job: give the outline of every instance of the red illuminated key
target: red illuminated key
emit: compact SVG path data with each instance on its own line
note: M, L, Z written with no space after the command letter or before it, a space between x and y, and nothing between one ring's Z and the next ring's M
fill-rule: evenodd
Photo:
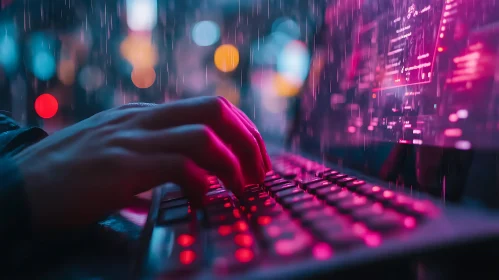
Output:
M278 180L269 181L271 182L264 183L264 187L267 189L277 185L282 184L289 183L289 181L284 179L276 179Z
M328 181L324 180L325 181L320 181L306 186L305 189L310 193L314 194L319 190L323 188L330 187L334 185Z
M319 189L316 191L316 195L319 199L323 199L329 195L342 191L342 188L336 185L332 185L332 186L324 188Z
M282 199L288 196L299 194L304 192L304 191L297 187L293 188L292 188L277 192L275 195L276 200L280 201Z
M327 180L332 181L330 182L336 183L338 180L348 177L348 175L340 173L338 174L327 176Z
M335 183L341 186L345 186L349 183L354 181L357 179L354 177L346 177L342 179L340 179Z
M295 187L297 185L294 183L285 183L287 184L283 184L272 187L268 190L272 193L275 193L283 190Z
M291 196L290 196L283 198L282 203L283 206L288 208L292 205L301 202L310 201L314 199L314 198L311 194L304 192Z

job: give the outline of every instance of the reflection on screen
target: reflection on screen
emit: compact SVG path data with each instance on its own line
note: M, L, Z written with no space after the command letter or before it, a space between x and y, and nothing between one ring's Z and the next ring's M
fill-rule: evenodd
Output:
M361 1L337 1L329 6L326 12L325 23L319 36L309 75L309 82L303 96L302 108L306 117L305 126L308 135L316 137L320 134L321 141L330 144L364 145L368 142L390 142L407 144L452 147L463 150L498 146L499 132L498 88L499 74L498 66L499 34L499 2L494 0L471 1L466 0L365 0ZM320 73L313 72L318 64L322 68Z

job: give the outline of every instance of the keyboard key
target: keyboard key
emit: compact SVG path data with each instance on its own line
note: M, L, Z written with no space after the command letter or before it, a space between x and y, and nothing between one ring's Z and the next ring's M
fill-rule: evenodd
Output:
M357 180L350 182L346 184L346 187L351 190L355 190L359 187L365 185L365 181L361 180Z
M329 170L325 171L321 171L316 173L316 175L317 177L326 178L326 177L339 174L340 172L333 170Z
M326 203L330 205L335 205L339 203L344 200L351 199L353 199L353 194L350 192L346 190L342 190L342 191L328 195L325 199Z
M294 187L296 187L296 184L294 183L285 183L287 184L283 184L272 187L268 190L272 193L275 193L280 191L283 190L288 189Z
M322 203L315 199L311 200L310 200L290 205L290 209L291 209L293 215L299 215L304 212L307 211L316 209L320 209L324 207Z
M339 233L335 232L331 233L325 232L320 238L327 243L331 245L333 249L340 250L351 249L349 248L360 246L364 244L364 240L360 237L351 231L342 232Z
M317 190L322 188L329 187L333 186L333 184L328 181L324 180L311 184L308 185L304 188L310 193L315 194Z
M336 204L337 209L341 212L346 213L350 213L355 210L360 208L371 207L373 204L373 202L369 201L366 197L354 196L350 199L347 199L343 200Z
M305 187L310 184L318 182L323 180L324 179L315 176L307 175L308 176L299 177L301 178L296 178L295 181L302 186Z
M303 224L308 225L309 225L317 221L324 220L329 220L334 218L337 214L334 210L329 207L327 208L307 211L303 213L302 214L300 218Z
M367 219L363 222L371 229L383 233L388 233L392 231L400 229L404 227L404 217L401 215L393 211L388 211L381 215L375 216Z
M287 168L281 172L281 174L284 178L288 179L292 179L301 174L301 168Z
M299 202L309 201L314 199L314 198L311 194L304 192L299 194L287 197L285 197L282 201L283 206L289 208L290 206Z
M293 187L295 188L292 188L280 191L276 193L275 194L275 199L279 201L285 197L298 194L305 192L304 191L297 187Z
M265 183L269 183L270 182L281 178L280 175L276 174L273 174L269 176L266 176L264 181Z
M396 195L393 191L389 190L384 190L384 191L376 193L373 196L375 200L382 202L388 203L395 199Z
M336 193L342 191L342 188L336 185L332 185L334 186L323 188L322 188L316 191L316 195L319 199L323 199L327 196L331 194Z
M373 197L377 194L383 191L384 191L384 189L378 186L366 185L359 187L356 190L356 191L365 195Z
M191 216L189 212L189 208L186 204L185 206L181 206L172 208L165 209L160 212L159 219L159 223L164 224L171 224L175 223L188 221Z
M295 257L308 254L312 243L312 239L310 235L304 231L300 231L295 233L293 237L289 238L284 238L275 240L271 247L272 249L270 253L278 257Z
M351 210L350 214L354 219L359 220L365 220L372 217L382 215L385 211L383 206L379 203L375 203L371 205L372 206L353 209Z
M163 209L176 207L181 206L185 206L188 204L188 200L186 199L180 198L178 199L174 199L166 202L162 202L160 205L160 208Z
M336 184L341 186L345 186L349 183L354 181L357 179L354 177L344 177L346 178L339 179L336 183Z
M267 189L272 188L270 187L276 186L282 184L288 183L291 182L285 179L279 179L266 183L264 183L264 187Z
M348 175L340 173L339 174L331 175L326 177L326 179L334 183L336 183L338 180L348 177Z
M191 234L192 229L190 229L184 225L179 226L181 227L175 226L170 229L175 233L171 236L175 236L177 238L172 243L172 247L167 254L165 249L165 261L161 264L165 270L171 272L171 273L188 272L194 271L200 269L202 266L203 255L202 254L202 245L198 236Z

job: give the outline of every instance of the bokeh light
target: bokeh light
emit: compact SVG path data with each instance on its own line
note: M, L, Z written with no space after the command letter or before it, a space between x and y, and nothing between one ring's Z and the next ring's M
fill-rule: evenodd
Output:
M50 53L46 51L40 51L35 54L32 60L32 72L37 78L41 80L46 81L53 77L56 71L56 64L54 56Z
M61 83L68 86L72 85L74 83L75 77L76 66L73 60L69 59L64 59L59 61L59 65L57 69L57 76Z
M8 72L14 71L17 67L19 58L18 49L16 42L13 37L6 35L0 39L0 65Z
M287 45L281 53L278 58L277 65L277 71L292 83L303 83L308 75L310 64L310 59L309 50L303 42L297 41L293 41Z
M120 47L120 51L123 57L135 68L147 68L154 67L156 64L158 59L158 55L156 46L152 44L152 40L150 35L136 34L131 34L122 41Z
M280 18L275 21L272 26L272 32L277 33L275 32L283 33L289 36L294 39L299 39L301 35L301 33L299 25L293 20L289 18Z
M46 93L39 96L38 97L35 101L34 105L36 113L42 118L47 119L51 118L56 115L56 114L58 110L58 102L56 98L50 94Z
M154 83L156 79L156 73L154 69L155 68L149 67L151 68L134 68L131 74L131 79L133 83L137 88L141 88L143 89L151 87Z
M214 59L215 66L221 71L224 72L229 72L234 71L237 67L239 63L239 53L238 49L234 46L229 44L219 46L215 52Z
M200 46L210 46L214 44L219 40L220 36L220 31L219 26L215 22L209 21L202 21L195 24L192 29L192 38L195 43Z
M103 85L105 77L103 71L99 68L100 67L87 65L80 72L78 77L78 81L81 87L85 89L87 91L94 91L98 89Z
M294 96L298 94L301 88L302 84L300 83L294 83L283 76L279 74L275 74L273 78L275 90L278 95L281 96L286 97L290 97Z
M158 15L157 6L157 0L126 0L127 21L128 27L133 31L149 31L153 30L157 23L157 13Z
M239 106L240 102L240 91L238 86L234 84L226 82L222 82L217 85L216 90L216 94L217 96L221 96L225 98L235 106Z

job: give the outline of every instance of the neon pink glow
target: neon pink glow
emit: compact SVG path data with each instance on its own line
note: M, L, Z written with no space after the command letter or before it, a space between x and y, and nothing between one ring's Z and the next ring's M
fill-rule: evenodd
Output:
M270 226L266 229L267 233L270 237L275 238L279 236L282 232L280 228L277 226L274 225Z
M447 129L444 131L444 135L448 137L461 137L462 135L462 130L458 128L450 128L452 129Z
M381 243L382 242L381 238L378 234L372 233L368 233L364 238L365 244L370 247L378 247Z
M391 191L387 191L389 190L383 192L383 197L387 198L391 198L394 197L394 193Z
M404 226L409 229L415 228L416 226L416 222L415 218L411 217L407 217L405 218L404 219Z
M331 248L328 244L324 243L317 243L313 248L313 255L316 260L325 260L329 259L333 256L333 252Z
M363 236L364 235L367 233L367 229L366 226L360 223L355 223L352 227L353 233L359 236Z

